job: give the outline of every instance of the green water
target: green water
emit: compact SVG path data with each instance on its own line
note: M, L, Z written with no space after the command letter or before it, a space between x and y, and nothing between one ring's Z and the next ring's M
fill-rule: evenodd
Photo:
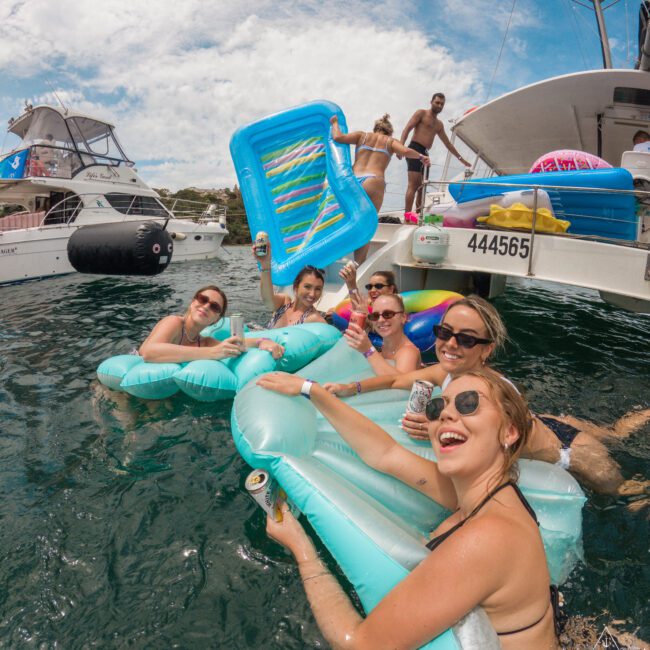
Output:
M311 615L294 566L281 549L266 538L262 513L242 491L248 469L234 449L229 430L230 403L200 404L180 394L162 402L146 402L128 397L116 402L103 396L93 384L96 366L107 356L130 351L163 315L180 312L197 287L214 281L227 291L231 308L243 312L247 321L262 324L269 315L259 304L256 273L247 248L234 248L221 260L172 266L159 277L139 279L68 277L0 288L0 558L0 646L6 647L71 648L112 647L163 648L317 648L325 645ZM649 407L649 319L607 307L592 292L555 288L539 283L520 283L497 301L513 340L498 365L526 386L534 408L610 423L635 405ZM626 622L618 626L650 638L648 512L632 514L614 498L591 495L584 512L585 563L577 568L564 589L569 612L596 615L602 624L614 618ZM626 475L650 475L649 427L611 449Z

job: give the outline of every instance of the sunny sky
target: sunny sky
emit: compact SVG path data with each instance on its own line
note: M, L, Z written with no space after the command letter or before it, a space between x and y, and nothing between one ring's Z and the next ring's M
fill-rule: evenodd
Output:
M398 135L415 108L426 107L433 91L445 92L448 101L442 116L446 121L502 93L549 76L602 67L594 12L571 0L515 0L497 0L347 1L226 0L113 0L109 4L78 0L4 0L0 6L0 115L5 119L20 114L25 101L54 104L53 89L69 107L113 121L125 150L149 185L175 190L192 185L202 187L232 187L237 181L227 145L236 128L266 115L314 99L328 99L340 105L352 130L370 130L375 119L388 111ZM605 0L606 18L615 67L632 68L636 57L638 0ZM403 163L393 161L389 169L385 208L401 204L406 175ZM438 143L431 155L435 164L443 163L445 149ZM498 66L497 61L508 22L508 33ZM6 138L4 152L16 142Z

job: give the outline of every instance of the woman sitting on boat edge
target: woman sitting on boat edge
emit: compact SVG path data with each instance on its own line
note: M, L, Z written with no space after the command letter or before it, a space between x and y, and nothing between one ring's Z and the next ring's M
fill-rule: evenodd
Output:
M184 316L170 315L160 320L139 348L139 353L146 362L170 362L177 363L202 359L218 360L238 356L248 348L257 348L268 351L275 359L282 357L284 350L283 346L264 338L245 338L243 342L237 337L232 336L222 341L209 337L200 336L201 331L208 326L214 324L224 317L227 309L227 297L221 289L214 285L208 285L199 289L195 294Z
M402 298L396 293L379 296L374 302L373 310L367 317L369 324L382 339L381 351L377 350L371 342L366 331L351 321L344 335L349 346L362 353L367 359L376 375L393 375L397 373L409 373L421 367L422 363L420 351L408 338L404 332L404 326L407 321L407 316Z
M254 256L260 267L260 290L264 305L273 310L273 314L266 328L270 329L311 322L326 322L316 306L323 292L325 276L323 270L312 266L305 266L298 274L293 282L294 299L283 293L275 293L271 276L271 243L267 242L267 253L263 256L256 256L257 247L254 243L252 248Z
M523 457L557 464L571 472L581 483L598 492L615 495L628 496L643 494L647 489L647 481L624 480L620 469L601 440L610 437L626 437L650 420L650 409L625 414L609 429L574 417L542 415L533 417L532 431L522 452ZM410 389L416 380L428 381L444 388L454 376L486 365L494 353L504 345L507 338L506 328L497 310L490 303L477 296L471 295L450 305L436 329L436 354L440 363L406 374L376 377L349 384L325 384L326 388L340 396L389 388ZM426 420L424 415L407 412L400 423L407 434L416 439L426 439Z
M269 373L256 381L260 386L288 395L305 394L305 382L313 404L368 465L409 485L454 512L436 530L428 545L432 552L363 619L320 559L310 539L285 505L281 524L267 518L267 532L294 554L313 613L327 641L336 648L417 648L451 627L477 606L483 607L506 650L517 648L557 648L554 608L549 597L550 577L535 515L516 485L516 462L531 427L527 404L513 386L492 370L482 369L453 379L444 391L444 397L431 400L427 406L428 432L438 463L426 459L400 445L380 427L318 385L284 373Z

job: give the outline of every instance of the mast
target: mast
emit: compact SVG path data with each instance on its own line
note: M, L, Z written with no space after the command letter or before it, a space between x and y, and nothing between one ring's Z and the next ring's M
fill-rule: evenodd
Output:
M610 47L603 14L603 10L601 6L601 0L591 0L594 6L594 10L596 14L597 21L601 44L604 68L609 69L613 68L612 64Z

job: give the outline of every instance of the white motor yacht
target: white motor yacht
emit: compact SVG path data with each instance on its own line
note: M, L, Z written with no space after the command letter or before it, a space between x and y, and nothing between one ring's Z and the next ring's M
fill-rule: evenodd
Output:
M33 107L28 105L20 117L10 120L8 131L22 140L10 153L0 157L0 206L20 206L21 210L0 217L0 284L47 277L75 272L68 259L67 246L71 235L82 226L131 221L138 222L154 220L163 223L173 240L172 262L215 258L219 254L223 238L227 235L225 208L213 204L163 199L141 179L119 142L111 124L67 109L43 105Z

